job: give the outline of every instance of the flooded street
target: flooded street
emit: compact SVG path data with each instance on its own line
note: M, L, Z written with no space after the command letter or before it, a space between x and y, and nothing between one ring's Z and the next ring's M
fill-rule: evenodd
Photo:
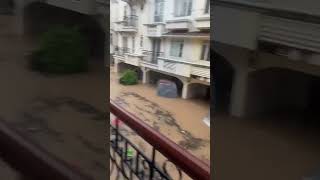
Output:
M106 89L105 78L105 70L103 66L103 60L90 60L90 71L87 73L64 76L46 76L29 70L26 55L35 47L35 43L28 38L11 35L8 31L0 33L0 80L2 83L0 97L0 117L29 136L47 150L55 155L71 164L97 179L106 179L106 164L107 162L105 145L106 143L106 132L105 109L101 108L105 106ZM1 25L5 24L2 17Z
M186 149L199 158L209 163L210 157L210 128L201 120L207 115L209 108L209 102L205 102L200 100L186 100L179 98L173 99L165 98L157 96L155 87L151 85L144 85L140 84L131 86L124 86L119 84L118 81L119 76L111 68L110 75L110 97L130 112L134 114L146 123L148 124L158 131Z
M314 175L319 172L320 162L320 155L319 132L304 128L295 124L294 119L298 117L291 112L291 116L279 116L279 113L274 117L257 118L249 119L244 119L234 118L218 114L215 115L215 125L213 130L215 133L215 142L218 144L215 146L214 165L216 169L216 179L223 179L227 180L232 179L245 179L274 180L303 180L303 177Z

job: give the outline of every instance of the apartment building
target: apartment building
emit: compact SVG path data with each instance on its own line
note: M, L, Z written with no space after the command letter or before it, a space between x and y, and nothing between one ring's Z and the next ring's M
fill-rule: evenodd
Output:
M216 0L213 9L214 24L219 24L219 26L215 26L213 33L214 48L215 54L215 64L216 70L213 75L215 84L215 96L217 99L215 107L224 106L226 112L234 116L238 116L255 115L263 113L273 113L281 111L300 112L318 112L319 92L320 61L319 57L320 49L320 16L319 2L313 1L302 1L294 0L290 1L264 0L260 1L238 0Z
M130 65L141 72L141 78L143 83L148 83L155 82L160 77L171 78L175 80L180 88L182 98L203 97L209 96L210 76L210 53L209 49L210 31L210 0L173 0L171 1L157 0L135 1L115 0L110 3L111 31L111 36L110 51L114 54L115 70L118 72L123 65Z

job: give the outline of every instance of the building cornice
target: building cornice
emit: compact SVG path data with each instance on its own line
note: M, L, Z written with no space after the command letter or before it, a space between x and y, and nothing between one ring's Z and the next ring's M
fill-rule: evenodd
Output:
M315 23L320 24L320 15L316 15L308 13L302 12L300 12L278 8L269 7L261 5L257 5L246 3L233 2L221 0L214 0L213 3L216 6L221 6L239 9L242 9L256 12L271 16L285 18L294 20L298 20L306 22Z

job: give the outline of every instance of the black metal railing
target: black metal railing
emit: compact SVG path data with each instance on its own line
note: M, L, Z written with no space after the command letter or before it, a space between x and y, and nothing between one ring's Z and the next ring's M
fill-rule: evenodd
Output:
M110 101L111 113L117 117L110 126L110 173L114 175L109 179L116 179L120 178L125 179L150 179L148 180L159 179L174 180L185 179L208 180L210 179L210 166L197 158L163 135L127 111L111 100ZM135 144L141 144L142 139L146 144L147 142L149 148L142 150ZM128 139L130 134L140 138L139 140ZM120 123L124 123L127 128L119 127Z
M123 21L123 25L129 27L137 27L138 16L134 15L130 15L128 16L124 16Z
M127 53L131 53L131 52L130 48L116 46L114 49L114 54L117 55L122 56Z
M143 50L142 52L144 56L143 59L143 61L149 62L153 64L157 64L158 62L158 57L163 55L165 53L161 52L151 51L147 50Z

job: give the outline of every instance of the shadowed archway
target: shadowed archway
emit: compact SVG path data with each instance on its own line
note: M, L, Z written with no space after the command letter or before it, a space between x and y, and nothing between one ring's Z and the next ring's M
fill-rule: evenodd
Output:
M24 10L24 29L26 35L31 37L37 39L45 32L56 26L75 27L79 28L80 32L84 35L89 45L90 53L92 57L100 58L104 56L105 44L105 34L104 30L99 23L98 19L92 16L81 14L77 12L53 6L43 3L39 2L35 2L26 6Z

